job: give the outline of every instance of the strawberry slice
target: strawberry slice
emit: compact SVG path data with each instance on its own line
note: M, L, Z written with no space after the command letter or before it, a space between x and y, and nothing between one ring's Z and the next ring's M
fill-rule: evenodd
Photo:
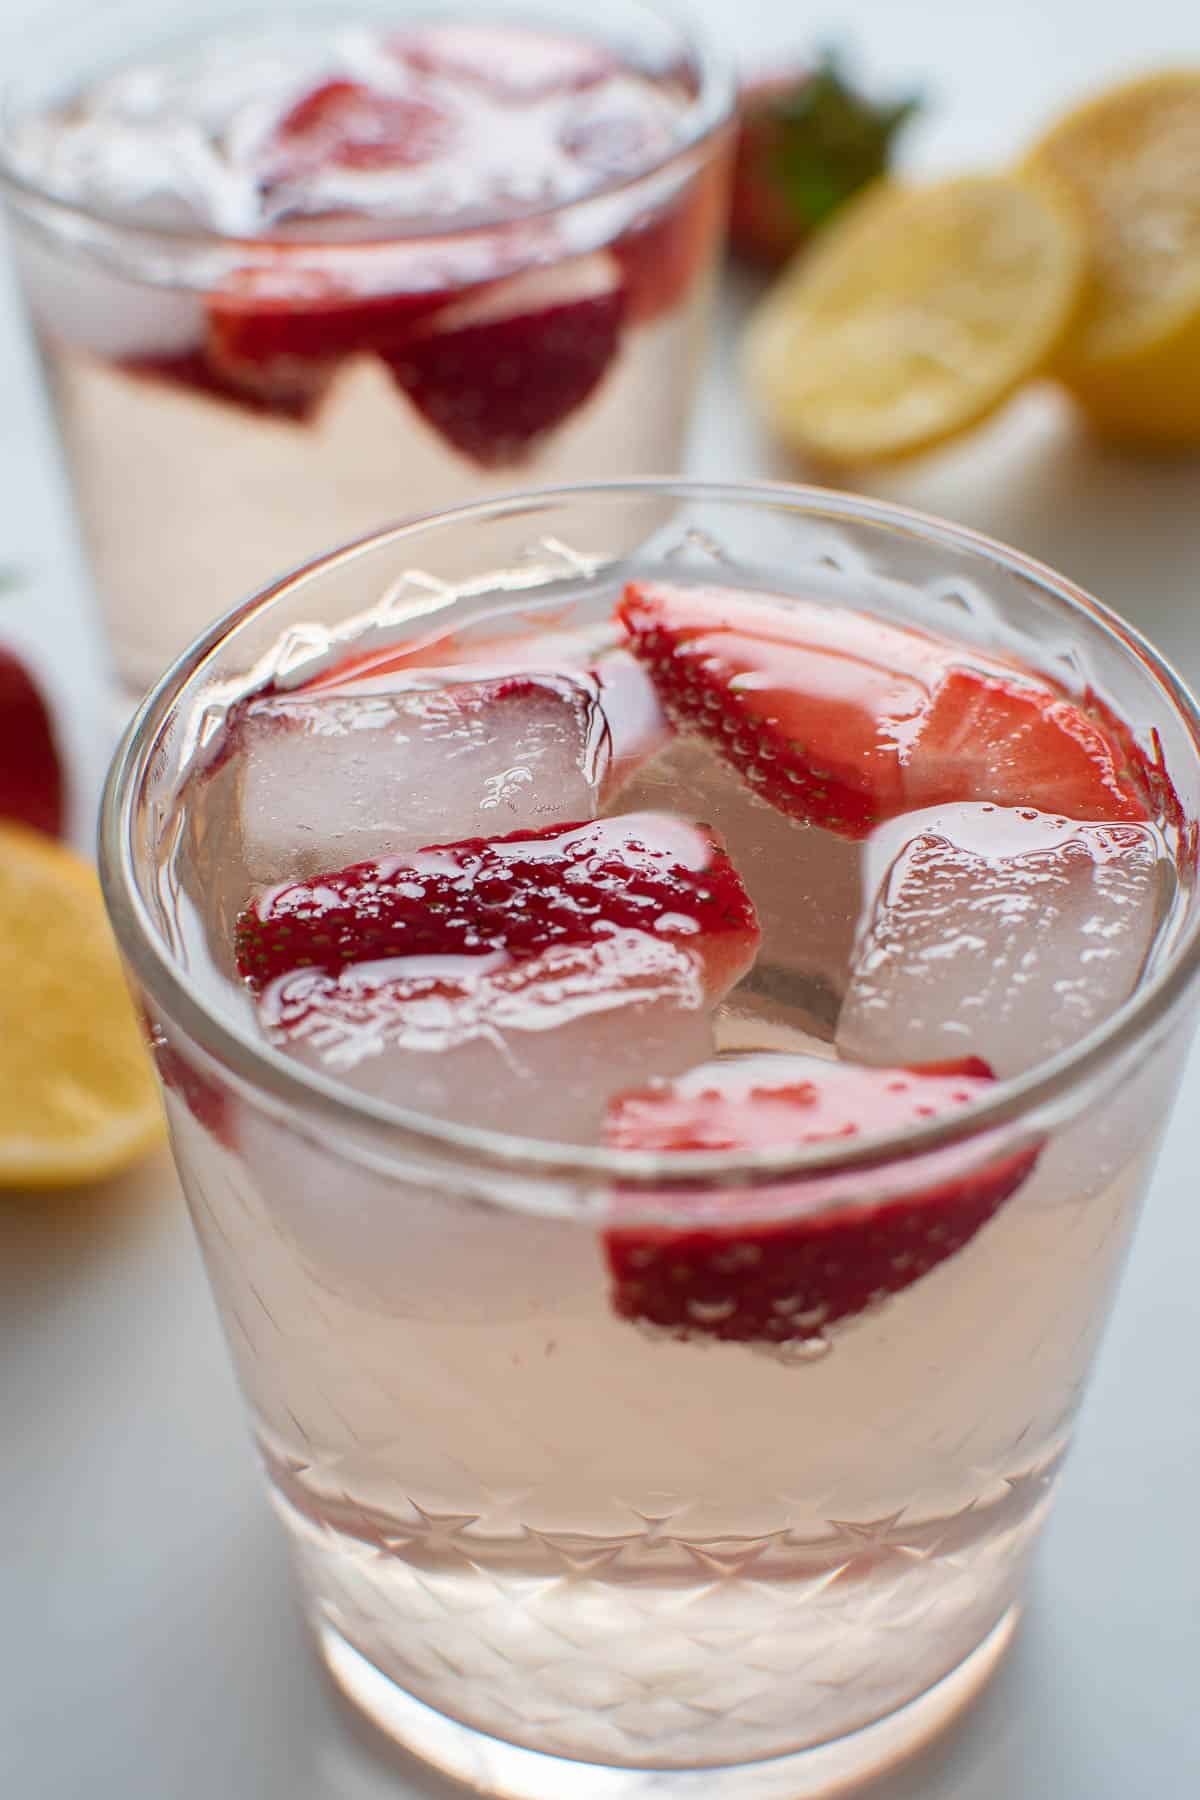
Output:
M792 1200L799 1216L737 1223L738 1208L754 1205L754 1192L668 1200L680 1213L679 1226L637 1224L611 1230L604 1240L617 1315L685 1335L766 1344L820 1343L828 1326L855 1316L913 1284L967 1244L1029 1175L1039 1152L1032 1148L957 1177L940 1172L922 1193L864 1202L821 1177L771 1201ZM755 1150L769 1146L821 1144L905 1128L978 1101L993 1083L988 1065L977 1058L911 1069L869 1068L808 1057L775 1055L707 1065L676 1080L617 1097L610 1105L607 1137L616 1148L654 1151Z
M395 379L424 417L454 448L481 467L502 467L526 460L544 436L559 427L594 395L616 354L626 311L626 295L609 270L600 270L605 285L591 292L595 271L579 270L581 288L522 305L522 293L544 292L545 274L519 278L481 301L468 301L412 335L400 352L386 357Z
M804 602L749 598L735 591L632 582L616 612L677 724L701 731L758 791L778 809L846 836L863 837L884 819L921 806L966 800L1035 807L1089 821L1145 820L1145 769L1131 767L1121 741L1048 683L981 654L854 612Z
M335 363L345 355L371 353L383 356L399 352L418 323L462 296L461 290L431 288L380 294L355 294L321 273L291 263L281 254L277 268L246 270L211 298L208 307L204 361L213 382L232 396L304 417L325 393Z
M879 819L903 808L900 749L925 711L934 681L947 662L947 647L859 614L802 603L786 606L727 590L631 582L617 610L634 652L650 671L666 707L680 725L698 727L715 742L728 760L777 808L850 836L864 836Z
M949 671L937 689L907 759L904 780L907 807L915 809L970 798L1011 806L1024 806L1098 822L1141 821L1149 816L1116 740L1076 705L1045 686L960 667Z
M308 417L324 395L339 359L352 354L373 354L389 360L402 356L416 331L452 305L475 317L487 311L491 291L503 282L501 297L519 291L516 272L562 251L555 234L543 225L505 226L476 241L460 243L431 255L411 256L387 270L394 284L385 291L363 292L313 263L313 247L273 245L270 261L239 271L209 298L204 348L147 373L168 373L226 397L300 418Z
M348 79L329 80L301 97L278 124L263 154L263 177L268 181L299 178L329 168L357 171L375 171L418 166L448 154L458 141L460 126L452 111L429 96L382 91Z
M710 832L664 815L648 813L428 848L406 857L361 864L310 883L287 884L266 893L238 919L235 942L238 971L256 993L300 968L335 977L360 964L388 962L388 979L444 980L451 989L475 966L485 974L552 951L602 943L620 932L636 932L695 957L709 993L724 992L752 963L758 936L753 909L731 864Z
M175 354L121 358L122 371L143 379L168 382L224 404L234 403L252 412L304 423L312 417L328 386L328 366L281 366L265 372L251 364L236 370L231 366L225 369L202 348Z
M613 245L613 253L623 270L629 293L629 311L632 322L647 322L665 315L686 300L719 244L728 204L728 171L726 158L717 155L705 169L694 176L680 196L636 221Z
M0 819L16 820L53 837L62 836L64 812L64 785L62 768L47 706L29 671L13 652L0 647Z

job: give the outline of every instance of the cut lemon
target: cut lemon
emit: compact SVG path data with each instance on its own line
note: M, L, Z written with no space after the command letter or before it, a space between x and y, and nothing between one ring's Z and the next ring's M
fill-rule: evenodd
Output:
M1167 71L1114 88L1067 115L1032 151L1025 167L1033 173L1060 184L1079 209L1090 238L1093 278L1077 327L1063 347L1058 371L1099 427L1115 437L1167 445L1200 445L1200 69Z
M9 824L0 826L0 1187L62 1187L115 1174L152 1148L162 1137L163 1121L154 1076L128 993L93 870L71 851L32 830Z
M745 348L747 377L754 400L769 424L794 447L842 463L904 456L949 438L989 414L1024 380L1041 371L1058 349L1082 295L1085 264L1084 235L1072 209L1057 194L1030 180L1005 176L974 176L909 190L879 185L844 212L788 270L751 319Z

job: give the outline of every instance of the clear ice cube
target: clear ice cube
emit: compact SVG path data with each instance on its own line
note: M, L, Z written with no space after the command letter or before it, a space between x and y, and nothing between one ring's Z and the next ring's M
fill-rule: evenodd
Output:
M847 976L861 900L862 845L791 818L761 798L701 738L682 734L607 797L606 812L666 810L711 826L724 845L754 903L761 931L761 946L753 968L726 1005L727 1029L722 1048L801 1047L797 1042L762 1036L767 1017L823 1039L831 1038Z
M236 917L254 894L269 886L436 844L589 820L598 815L600 788L612 754L589 677L547 674L445 682L434 676L400 675L303 691L259 695L237 709L207 773L194 786L183 822L176 872L185 897L204 924L209 953L217 969L232 977L232 946Z
M854 965L835 1037L840 1054L866 1062L907 1064L980 1054L1000 1077L1016 1074L1078 1042L1128 998L1139 979L1170 900L1171 863L1154 829L1138 824L1082 824L1036 812L970 803L892 821L874 834L866 853L868 904L855 946Z
M610 1094L653 1078L678 1074L713 1055L712 1011L705 1005L700 965L689 953L646 932L626 929L590 945L557 947L516 965L501 956L429 959L354 965L337 976L302 969L280 979L262 995L260 1024L288 1054L368 1095L417 1111L475 1126L559 1140L596 1141Z
M594 818L602 753L595 702L585 682L548 676L404 687L388 692L356 694L351 685L321 693L265 696L250 702L235 730L241 849L245 878L252 887L303 878L360 861L408 852L428 845Z

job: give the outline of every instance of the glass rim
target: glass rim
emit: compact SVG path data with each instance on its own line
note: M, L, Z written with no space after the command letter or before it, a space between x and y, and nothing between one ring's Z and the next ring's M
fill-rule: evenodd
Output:
M733 69L703 22L681 12L668 0L631 0L638 9L671 26L694 58L699 77L698 90L681 114L681 135L662 156L631 174L611 177L581 193L492 219L442 227L427 224L419 230L396 229L385 235L371 235L369 218L364 221L364 235L346 238L292 237L266 233L249 235L131 222L99 206L75 201L20 172L13 157L5 103L12 81L0 82L0 197L50 208L55 214L95 225L127 242L153 244L204 253L223 248L253 252L286 250L301 261L305 252L316 255L344 252L348 259L360 252L464 241L555 218L651 184L675 166L691 160L732 120L737 90Z
M756 1150L647 1152L568 1143L459 1124L362 1094L285 1055L204 1002L156 929L139 884L133 830L135 803L160 738L183 692L227 639L306 580L427 532L588 499L632 500L661 499L789 510L811 519L873 527L970 556L1032 584L1068 618L1080 613L1148 671L1185 725L1200 765L1200 705L1176 671L1135 629L1067 577L979 532L908 507L807 484L648 477L530 488L404 520L310 559L226 612L182 653L145 697L124 731L107 774L100 808L98 861L101 884L117 942L135 977L167 1019L240 1082L290 1110L311 1114L336 1127L388 1133L397 1152L418 1150L499 1175L535 1179L604 1179L638 1189L748 1187L876 1171L986 1138L1025 1121L1033 1132L1082 1085L1170 1020L1200 969L1200 907L1153 975L1077 1043L1016 1076L997 1080L994 1092L957 1112L910 1127L808 1146L776 1145Z

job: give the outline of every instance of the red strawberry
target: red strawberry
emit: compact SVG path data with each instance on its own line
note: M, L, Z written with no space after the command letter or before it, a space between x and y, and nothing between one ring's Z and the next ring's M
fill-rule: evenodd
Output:
M11 651L0 647L0 819L16 820L54 837L62 836L64 817L64 781L57 746L46 703L27 669Z
M268 378L255 369L224 373L202 348L173 355L128 357L121 360L122 370L133 375L182 385L223 403L235 402L253 411L305 422L311 415L327 386L327 368L290 368L285 375L277 369Z
M303 417L323 395L337 359L355 353L393 354L403 346L417 323L463 295L453 290L425 289L387 294L354 294L330 279L280 256L277 268L247 270L209 301L205 354L213 382L238 398Z
M330 80L303 96L278 124L262 157L265 180L294 179L328 168L365 171L417 166L450 153L459 134L459 123L451 112L428 97L383 91L349 80Z
M485 297L503 279L511 296L516 272L562 250L556 235L544 224L513 225L388 268L395 285L383 292L360 292L314 264L311 245L272 247L272 261L239 272L209 298L205 349L146 371L170 374L244 403L302 418L308 415L323 396L338 360L350 354L374 354L388 359L400 356L418 328L453 303L477 314L487 308Z
M771 1190L772 1210L789 1205L797 1217L762 1219L762 1191L668 1199L660 1203L679 1210L679 1225L638 1224L612 1230L605 1236L615 1312L673 1332L741 1342L792 1343L821 1340L827 1327L907 1288L967 1244L1030 1173L1039 1152L1027 1149L956 1177L941 1167L921 1194L847 1200L846 1178L817 1177L788 1191ZM837 1142L910 1126L981 1099L993 1079L987 1065L976 1058L911 1070L870 1068L800 1056L770 1056L718 1063L611 1102L609 1141L618 1148L654 1151L731 1150ZM760 1218L739 1227L737 1214L758 1199Z
M615 356L626 311L626 292L620 286L543 300L522 310L510 310L520 290L514 285L481 302L468 302L413 334L400 352L386 357L396 380L430 424L462 454L484 468L521 463L547 433L561 425L594 394Z
M782 811L854 838L902 811L958 799L1030 806L1095 822L1146 819L1141 768L1130 768L1120 742L1049 684L982 655L845 609L748 597L735 591L633 582L617 609L634 651L650 670L665 704L679 724L701 730L756 789Z
M1045 687L961 667L950 671L939 685L906 758L904 784L907 807L915 808L972 798L1098 821L1143 821L1148 815L1114 739L1074 704Z
M638 931L697 956L709 991L725 991L749 966L758 942L753 910L734 869L709 832L665 815L643 814L433 847L395 860L361 864L310 883L289 884L269 892L240 916L235 934L238 970L255 991L298 969L314 969L335 977L354 964L389 962L396 981L405 978L400 959L417 958L423 981L439 973L429 959L455 958L447 968L451 984L463 974L461 959L484 959L489 970L560 948L601 943L620 931Z
M712 737L727 758L778 808L854 837L865 834L879 819L903 808L899 746L928 702L931 684L947 660L944 647L858 614L801 603L786 607L725 590L631 583L617 611L635 653L650 670L665 704L681 725L698 727Z
M683 301L719 245L728 207L729 175L727 156L719 155L691 180L682 195L631 226L611 247L627 281L630 321L641 322L663 316Z
M885 108L872 104L846 83L834 59L827 56L812 70L796 70L747 85L742 94L729 238L734 253L756 265L772 270L786 261L861 187L886 172L895 135L919 108L913 98Z

